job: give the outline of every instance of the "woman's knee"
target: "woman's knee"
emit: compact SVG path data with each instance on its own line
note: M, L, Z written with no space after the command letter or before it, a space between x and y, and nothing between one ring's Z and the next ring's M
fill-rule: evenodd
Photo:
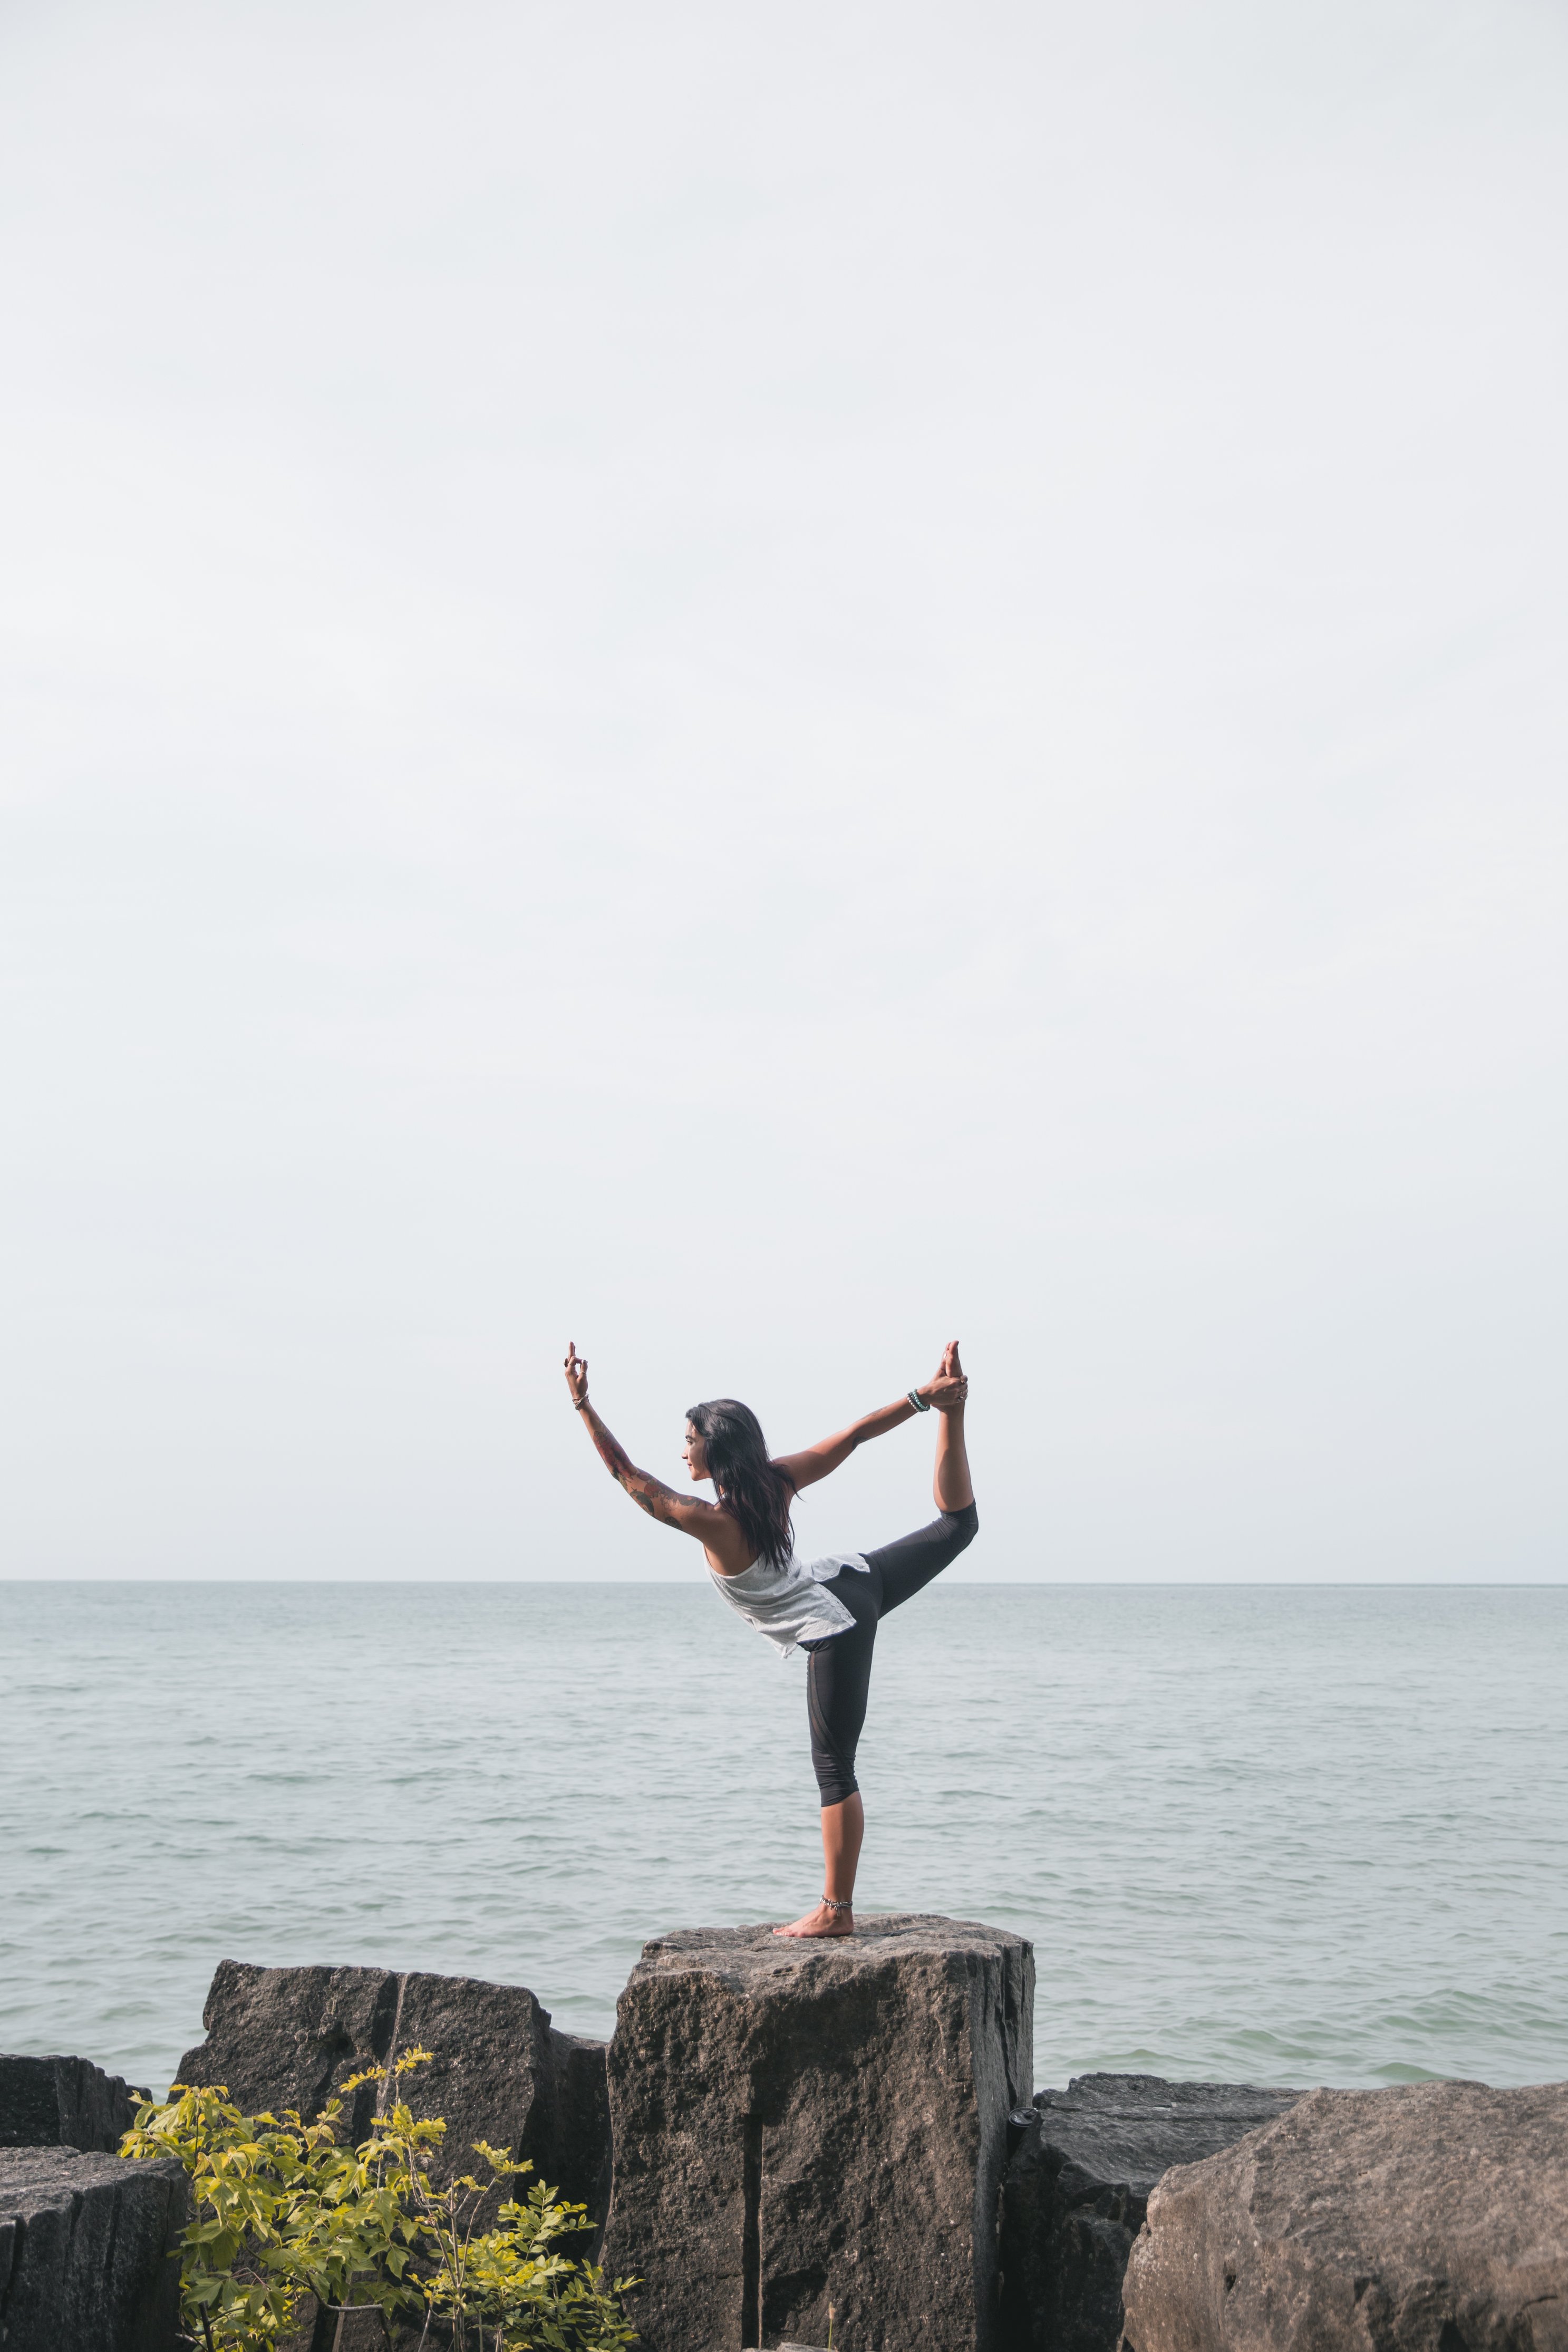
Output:
M858 1782L852 1769L836 1760L813 1759L821 1807L825 1809L843 1802L858 1792Z
M956 1552L964 1549L972 1541L977 1530L977 1507L972 1499L969 1504L956 1511L944 1513L944 1518L947 1522Z

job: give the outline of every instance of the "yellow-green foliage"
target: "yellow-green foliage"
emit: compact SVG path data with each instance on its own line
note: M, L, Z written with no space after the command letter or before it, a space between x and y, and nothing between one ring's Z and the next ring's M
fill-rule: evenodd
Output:
M555 2240L591 2227L584 2207L559 2202L543 2183L501 2205L497 2229L475 2233L480 2202L498 2184L532 2169L482 2142L475 2146L491 2178L464 2175L444 2189L432 2183L428 2167L446 2131L441 2118L418 2118L398 2094L357 2149L337 2143L341 2096L331 2098L316 2122L305 2124L297 2111L245 2117L222 2089L174 2087L167 2105L145 2104L120 2147L126 2158L177 2157L190 2177L195 2216L181 2243L183 2325L209 2352L271 2352L297 2323L303 2296L336 2308L378 2309L390 2344L394 2320L418 2320L459 2352L620 2352L633 2340L619 2299L635 2281L619 2280L606 2289L601 2271L554 2251ZM400 2057L392 2074L378 2065L340 2085L345 2095L369 2081L395 2084L431 2056L417 2049Z

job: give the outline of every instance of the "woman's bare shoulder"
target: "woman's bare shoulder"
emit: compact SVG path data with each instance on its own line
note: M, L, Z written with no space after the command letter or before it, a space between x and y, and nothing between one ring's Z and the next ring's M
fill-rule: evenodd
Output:
M711 1507L701 1531L707 1563L716 1574L727 1578L743 1573L755 1562L751 1546L738 1523L728 1511L718 1506Z

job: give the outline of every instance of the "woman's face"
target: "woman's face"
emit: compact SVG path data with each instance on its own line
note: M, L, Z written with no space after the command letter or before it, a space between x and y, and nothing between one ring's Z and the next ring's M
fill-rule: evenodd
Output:
M693 1482L704 1480L708 1476L704 1439L689 1423L686 1426L683 1454Z

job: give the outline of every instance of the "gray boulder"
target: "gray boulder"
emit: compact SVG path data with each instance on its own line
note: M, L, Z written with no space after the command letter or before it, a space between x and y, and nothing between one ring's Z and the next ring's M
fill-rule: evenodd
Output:
M1099 2074L1073 2079L1065 2091L1038 2091L1031 2105L1010 2118L1014 2147L1004 2181L1002 2209L1002 2340L1009 2352L1116 2352L1123 2336L1122 2284L1133 2242L1144 2221L1150 2191L1170 2166L1206 2158L1284 2112L1301 2094L1241 2085L1170 2082L1155 2076Z
M1169 2172L1151 2195L1146 2223L1133 2251L1125 2284L1125 2340L1137 2352L1568 2352L1568 2084L1500 2092L1475 2084L1438 2083L1368 2092L1319 2090L1221 2155Z
M443 2116L448 2127L434 2177L478 2169L472 2144L480 2138L535 2165L533 2179L542 2179L601 2221L608 2192L609 2150L604 2045L558 2032L534 1994L526 1989L414 1972L318 1967L265 1969L225 1959L216 1970L203 2014L208 2038L182 2059L179 2080L191 2086L222 2084L245 2112L294 2108L311 2119L347 2075L420 2044L433 2052L434 2064L416 2071L406 2085L416 2114ZM355 2142L366 2135L383 2093L366 2084L346 2102L340 2133ZM486 2222L501 2200L488 2200Z
M175 2161L137 2162L58 2146L0 2148L0 2340L6 2352L171 2352L178 2318L178 2263L169 2257L189 2213L188 2192L183 2168Z
M0 2147L63 2146L81 2151L116 2153L122 2137L134 2122L136 2105L149 2096L79 2057L0 2054Z
M308 2120L319 2114L338 2082L363 2067L385 2061L392 2041L401 1979L389 1971L375 1969L312 1967L267 1969L226 1959L218 1963L203 2011L206 2040L182 2057L177 2080L187 2086L225 2085L230 2097L245 2113L296 2109ZM345 2139L359 2140L367 2131L376 2108L375 2086L365 2086L346 2101L340 2127Z
M608 2069L615 2173L603 2257L612 2274L639 2274L645 2284L629 2305L643 2352L720 2352L786 2339L825 2344L830 2302L836 2307L835 2341L864 2352L991 2352L997 2316L997 2210L1009 2114L1030 2083L1033 1955L1026 1940L1002 1930L932 1916L868 1917L852 1940L779 1940L766 1927L683 1931L650 1942L621 1998Z
M434 2061L413 2074L408 2090L416 2113L444 2116L448 2126L437 2177L465 2171L486 2176L473 2146L480 2139L535 2165L535 2172L518 2186L524 2196L536 2179L544 2179L602 2220L608 2189L608 2124L604 2045L554 2032L549 2013L528 1989L427 1974L411 1974L402 1978L390 2048L425 2047ZM481 2226L490 2226L500 2202L516 2189L496 2191L481 2211ZM587 2242L573 2241L567 2251L579 2252Z
M573 2201L584 2204L599 2226L594 2238L575 2240L570 2250L580 2258L595 2253L611 2199L612 2154L607 2074L608 2044L561 2032L551 2026L549 2032L554 2105L550 2130L550 2154L544 2176Z

